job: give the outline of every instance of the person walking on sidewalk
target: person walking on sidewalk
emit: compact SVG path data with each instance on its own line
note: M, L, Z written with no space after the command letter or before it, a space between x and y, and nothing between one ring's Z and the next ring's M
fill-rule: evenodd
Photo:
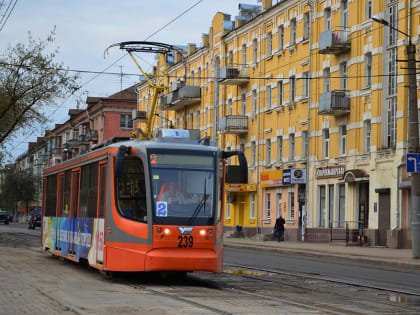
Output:
M284 241L284 227L285 221L280 214L280 217L277 218L274 228L276 232L275 235L277 239L278 242L283 241Z

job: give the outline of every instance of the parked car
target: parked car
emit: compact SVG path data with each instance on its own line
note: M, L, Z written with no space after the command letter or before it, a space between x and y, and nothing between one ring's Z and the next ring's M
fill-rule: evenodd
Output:
M0 223L9 224L10 220L11 217L7 211L0 211Z
M36 226L40 227L41 225L41 208L35 208L30 214L29 224L28 228L31 229L35 229Z

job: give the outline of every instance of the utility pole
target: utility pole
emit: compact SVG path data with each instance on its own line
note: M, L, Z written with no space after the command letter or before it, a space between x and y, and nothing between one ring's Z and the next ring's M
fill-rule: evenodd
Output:
M404 32L395 27L385 20L379 17L374 16L372 19L377 22L389 27L394 30L402 34L408 38L408 44L406 45L407 55L408 81L408 149L408 153L420 153L418 109L417 102L416 62L415 56L416 54L416 46L412 43L410 34ZM420 173L418 171L411 173L411 196L412 226L412 257L416 259L420 259Z

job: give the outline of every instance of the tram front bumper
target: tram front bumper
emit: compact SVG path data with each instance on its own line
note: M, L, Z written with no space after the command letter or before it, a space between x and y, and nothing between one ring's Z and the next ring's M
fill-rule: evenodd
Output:
M154 249L146 254L145 263L145 271L202 271L221 272L222 257L213 250L206 249L160 248L158 249Z

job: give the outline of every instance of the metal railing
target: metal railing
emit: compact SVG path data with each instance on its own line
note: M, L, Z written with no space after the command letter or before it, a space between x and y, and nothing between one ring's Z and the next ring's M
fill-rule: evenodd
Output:
M330 237L330 242L337 241L345 241L346 245L358 245L363 246L367 241L364 232L364 225L363 221L345 221L343 227L343 222L335 221L329 221Z

